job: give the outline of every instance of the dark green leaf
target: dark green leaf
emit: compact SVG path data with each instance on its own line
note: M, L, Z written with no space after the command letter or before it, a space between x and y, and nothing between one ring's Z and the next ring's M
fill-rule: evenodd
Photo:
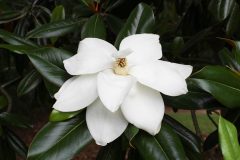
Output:
M4 112L0 114L0 123L5 125L9 125L23 128L30 128L31 126L27 120L25 118L15 114L6 112Z
M4 40L6 42L13 45L25 45L35 47L37 47L37 45L30 41L18 36L14 34L1 29L0 30L0 38Z
M33 70L27 74L20 82L18 85L17 90L18 97L19 96L21 96L28 93L38 86L38 85L41 81L41 78L39 74L34 70Z
M195 155L195 157L199 157L201 156L200 145L201 147L201 142L199 138L191 131L185 127L180 123L174 119L167 115L164 115L164 122L169 125L180 138L185 148L186 153L187 157L189 152L190 155L190 153Z
M125 24L118 35L115 42L115 46L118 47L119 47L120 43L122 40L124 38L130 35L134 34L143 33L147 33L152 32L153 27L155 22L153 11L151 7L143 3L140 3L131 13Z
M196 86L211 94L221 103L226 106L230 108L233 108L240 107L240 98L239 100L240 94L240 75L234 72L227 68L219 66L207 66L202 69L194 74L193 74L191 79L190 80L191 83Z
M45 125L38 133L33 140L31 145L30 146L28 154L28 160L69 160L71 159L78 153L88 144L92 141L92 138L89 132L85 123L84 117L80 117L82 118L75 118L68 121L60 122L50 122Z
M87 22L83 25L81 33L81 38L83 39L89 37L93 37L97 38L106 39L106 31L105 24L104 24L102 19L100 15L98 14L94 14L96 15L91 16Z
M7 139L9 143L16 152L21 156L25 158L26 158L27 154L27 148L26 144L22 141L20 137L19 137L13 132L11 130L7 130L6 135Z
M63 69L64 69L63 62L63 60L70 58L73 54L71 52L65 51L67 50L51 47L41 47L40 49L40 47L37 49L25 51L26 54L31 55L35 55L55 65Z
M66 71L52 63L46 60L39 56L35 55L28 55L29 58L34 66L44 78L45 78L50 82L58 86L60 86L68 79L68 75Z
M169 159L178 160L183 160L187 159L184 149L179 137L167 124L163 123L162 124L161 129L159 133L155 136L167 155L168 155Z
M20 54L26 54L28 50L32 50L36 47L34 47L27 45L18 45L4 44L0 44L0 48L8 49L9 50L15 53Z
M131 144L132 139L138 134L139 130L138 128L131 124L128 124L128 126L124 133L125 135L128 139Z
M235 160L239 159L240 155L240 146L238 140L238 136L236 128L232 123L228 121L221 117L219 119L219 129L218 127L219 138L221 149L222 152L224 157L224 160Z
M34 29L27 34L27 37L30 38L47 38L52 37L61 36L67 33L71 32L81 25L83 22L83 20L75 19L77 20L63 20L42 25Z
M189 90L187 94L182 95L174 97L170 96L163 95L164 101L166 104L172 107L179 109L194 109L192 110L211 108L218 106L220 106L212 96L206 93L199 92L195 91L191 91Z
M81 111L80 109L80 111L70 112L61 112L54 109L53 109L50 115L49 120L49 121L53 122L62 121L72 118L79 114Z
M48 91L51 97L54 98L54 94L59 90L61 86L58 86L52 83L45 79L44 78L44 83L46 88Z
M132 141L134 146L135 146L141 156L144 160L160 160L158 159L165 160L170 160L170 159L167 155L167 154L162 146L156 138L150 135L145 132L140 131L135 137Z

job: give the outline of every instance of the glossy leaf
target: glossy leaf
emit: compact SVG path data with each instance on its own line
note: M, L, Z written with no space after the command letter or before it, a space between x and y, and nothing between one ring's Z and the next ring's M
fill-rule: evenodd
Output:
M219 138L221 150L224 158L224 160L235 160L239 159L240 155L240 146L238 140L238 134L235 126L230 122L221 117L219 117L219 129L218 127Z
M180 123L174 119L167 115L164 115L164 119L163 121L170 126L173 130L180 138L184 146L186 153L187 157L190 154L195 155L193 156L197 159L201 159L201 149L200 151L201 142L199 138L191 131L185 127Z
M162 126L160 132L155 136L168 156L170 160L171 159L174 159L183 160L187 159L183 146L179 137L167 124L163 123L162 122Z
M50 115L49 120L49 121L53 122L62 121L72 118L78 115L81 111L69 112L61 112L54 109L53 109Z
M60 122L50 122L45 125L38 133L33 140L31 145L30 146L27 160L57 160L55 159L69 160L71 159L78 153L88 144L92 141L92 138L88 130L83 116L79 118L75 118L68 121Z
M143 3L140 3L131 13L125 24L119 33L116 39L115 44L116 47L119 47L119 45L122 39L130 35L134 34L143 33L147 33L152 32L153 27L155 22L153 11L151 7Z
M28 55L29 58L34 66L42 76L48 80L50 82L58 86L61 86L68 78L69 77L66 71L52 63L46 60L39 56L35 55Z
M89 37L93 37L103 39L107 38L106 37L106 30L105 25L103 21L101 16L98 14L94 14L96 15L91 16L85 24L83 25L81 33L81 38L83 39Z
M124 133L127 138L128 139L130 144L131 144L132 139L138 134L139 130L138 128L131 124L128 124L128 126Z
M227 68L219 66L207 66L202 69L194 74L193 74L191 79L190 80L191 83L196 86L211 94L221 103L226 106L230 108L235 108L240 107L240 99L238 98L240 95L240 75L234 72Z
M179 109L189 109L196 110L201 109L212 108L218 106L220 106L212 96L206 93L194 91L188 91L188 93L183 95L174 97L163 95L164 100L165 104L169 105L172 107Z
M61 36L67 33L71 32L81 25L83 22L83 20L75 19L77 20L63 20L42 25L34 29L27 34L27 37L30 38L47 38L52 37Z
M18 36L14 34L1 29L0 30L0 38L4 40L6 42L13 45L26 45L30 46L37 47L37 45L30 41Z
M18 96L21 96L28 93L38 86L39 83L40 85L41 79L41 78L39 74L34 70L33 70L27 74L20 82L18 85L17 92Z
M19 45L5 44L0 44L0 48L3 48L11 51L18 54L26 54L28 50L32 50L36 48L28 45Z

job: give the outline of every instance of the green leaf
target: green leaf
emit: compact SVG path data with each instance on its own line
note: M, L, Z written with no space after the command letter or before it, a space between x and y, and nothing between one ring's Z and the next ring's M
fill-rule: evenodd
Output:
M131 145L131 143L132 139L138 134L139 130L138 128L131 124L128 124L128 126L124 133L125 135L128 139Z
M8 105L8 101L6 97L4 96L0 96L0 110L3 109Z
M170 160L170 159L162 146L156 138L150 135L145 132L140 131L135 137L132 141L134 146L135 146L141 156L144 160L157 160L161 159L162 160Z
M236 128L232 123L226 120L220 116L219 119L219 126L218 128L219 138L221 150L223 154L224 160L239 160L240 156L240 146L238 140L238 136Z
M60 5L57 6L53 9L51 17L50 22L54 22L62 20L66 19L65 18L65 11L64 6Z
M28 56L30 60L34 66L44 78L45 78L50 82L58 86L62 86L62 85L68 78L69 77L66 71L54 64L46 60L39 56L35 55L28 55Z
M201 159L201 152L200 148L201 146L201 142L199 138L191 131L185 127L180 123L174 119L167 115L164 115L164 117L163 121L170 126L173 130L180 138L184 146L186 154L189 157L190 154L197 159Z
M207 93L205 93L194 91L189 90L187 94L182 95L174 97L170 96L163 95L164 100L164 104L165 103L170 106L179 109L195 109L193 110L211 108L221 105L220 104L216 102L216 101L212 96Z
M39 74L34 70L33 70L27 74L20 82L18 85L17 90L18 97L19 96L21 96L28 93L38 86L39 83L40 85L41 79L41 78Z
M108 146L105 146L101 147L100 151L98 153L96 160L122 160L124 159L124 155L122 151L121 145L121 141L120 140L116 140L108 144L106 145Z
M105 25L100 15L98 14L94 14L96 15L91 16L85 24L83 25L81 33L81 38L83 39L89 37L93 37L102 39L106 39L106 30Z
M120 43L122 40L124 38L130 35L134 34L143 33L147 33L152 32L155 22L153 11L151 7L143 3L140 3L131 13L125 24L118 35L115 42L115 46L118 47L119 47Z
M187 159L183 146L179 137L167 124L163 123L162 124L161 129L159 133L155 136L168 156L170 160L171 159L176 160L176 159L180 160L184 160Z
M55 22L51 22L47 24L42 25L34 29L27 34L27 38L47 38L52 37L61 36L67 33L71 32L80 26L83 22L83 20L75 19L77 20L63 20Z
M71 159L78 153L87 145L92 141L92 138L87 128L85 121L85 117L83 115L83 117L71 119L72 120L61 122L50 122L45 125L38 133L34 138L29 148L28 156L27 160L69 160Z
M235 58L238 64L240 65L240 41L234 41L235 47L233 51L233 52L235 56Z
M4 125L9 125L17 127L26 128L30 128L31 126L27 120L23 117L15 114L6 112L2 112L0 115L0 123Z
M37 45L30 41L18 36L14 34L1 29L0 30L0 38L4 40L6 42L13 45L25 45L35 47L37 47Z
M47 61L63 69L64 69L63 61L66 59L70 58L74 54L70 52L63 49L51 47L39 47L38 49L30 50L25 51L26 54L31 55L35 55L42 58Z
M74 117L80 113L82 111L80 110L81 111L69 112L61 112L54 109L53 109L50 115L49 120L52 122L63 121Z
M194 74L193 74L191 79L189 79L192 84L200 88L214 96L220 103L230 108L235 108L240 107L240 98L239 100L240 94L240 75L234 72L227 68L219 66L207 66L202 69Z
M28 45L19 45L5 44L0 44L0 48L3 48L11 51L18 54L26 54L27 52L27 50L32 50L36 48Z

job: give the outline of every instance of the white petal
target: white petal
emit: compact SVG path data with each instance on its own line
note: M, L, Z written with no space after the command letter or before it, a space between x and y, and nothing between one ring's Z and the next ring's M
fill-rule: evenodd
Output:
M128 49L121 50L113 54L113 57L116 58L126 58L126 56L130 55L133 51L132 50L128 48Z
M164 103L160 93L139 83L135 83L137 84L131 89L129 94L123 103L121 107L122 112L124 116L128 121L130 123L131 123L137 127L144 130L153 135L157 134L159 131L161 126L161 122L163 118L164 114Z
M143 84L161 92L164 94L171 96L176 96L180 95L185 94L188 92L186 83L185 78L182 77L179 73L179 72L159 61L143 65L141 65L133 67L129 70L129 74L130 74L136 77L139 82Z
M107 70L98 74L97 84L98 92L100 98L105 107L111 111L114 112L117 110L127 95L133 84L135 82L135 78L131 76L122 76L114 74L112 70L110 69L111 70Z
M112 55L117 52L116 48L114 46L107 42L103 40L95 38L87 38L79 42L78 53L72 57L66 60L64 60L64 64L65 68L69 74L74 75L87 74L91 73L95 73L103 70L112 67L113 59Z
M132 52L127 58L130 65L133 65L140 64L157 60L161 58L162 56L162 48L160 43L159 42L159 35L151 34L136 34L127 37L123 39L120 45L120 51L125 49L129 49L133 50L133 54Z
M128 123L123 116L121 112L121 110L119 110L113 113L106 109L103 105L99 99L97 99L94 103L87 107L86 118L87 125L90 132L92 136L98 145L102 145L103 146L113 141L121 135L125 130L128 124Z
M72 78L71 78L63 84L63 85L60 89L55 95L56 101L53 107L57 110L64 112L70 112L79 110L83 108L84 108L90 104L98 97L97 90L97 80L96 74L92 75L76 76Z
M189 77L191 75L193 68L191 65L188 65L173 63L165 61L160 61L162 60L158 61L163 64L161 65L165 65L174 70L175 70L185 79Z

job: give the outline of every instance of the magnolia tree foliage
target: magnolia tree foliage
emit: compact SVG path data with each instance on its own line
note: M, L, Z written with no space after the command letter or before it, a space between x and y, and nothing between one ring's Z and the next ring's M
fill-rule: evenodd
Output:
M94 140L102 146L97 156L99 160L137 159L154 160L187 160L201 160L210 150L218 148L225 160L237 160L240 156L240 147L238 142L240 123L240 32L240 2L236 0L148 0L143 1L111 0L17 0L13 1L1 0L0 5L0 132L0 160L13 160L19 157L30 160L68 160L72 159ZM200 134L197 122L195 118L195 110L205 110L209 118L214 114L219 114L219 122L213 122L217 128L205 138ZM19 135L19 131L32 130L33 113L37 115L42 114L42 110L49 114L49 121L37 132L30 145L26 144ZM164 112L164 105L170 107L176 112L180 109L191 111L196 133L190 130ZM125 76L127 86L136 82L135 92L143 98L135 100L131 91L126 99L121 93L128 94L130 88L120 83L121 88L112 83L108 85L106 77L112 77L113 82L122 81L118 76ZM90 76L105 69L98 76L98 91L99 95L90 89L97 84L91 82L91 78L85 80L79 75ZM102 51L111 50L111 66L94 66L109 58L103 56ZM131 69L131 63L138 64L154 60L154 65L148 66L144 64ZM116 114L113 119L106 119L103 123L111 126L100 125L98 117L112 117L112 113ZM69 88L70 81L73 85L77 78L82 80ZM86 47L89 39L94 39L94 43ZM137 79L128 81L126 77L131 76ZM115 94L117 98L111 99L107 96ZM134 107L130 115L128 108ZM176 71L175 76L172 76L172 70ZM116 113L120 106L122 112ZM141 40L135 38L144 35ZM144 112L137 110L144 107ZM119 123L111 123L117 119ZM78 91L79 87L86 89ZM77 57L76 52L82 56ZM101 136L99 141L99 132Z

